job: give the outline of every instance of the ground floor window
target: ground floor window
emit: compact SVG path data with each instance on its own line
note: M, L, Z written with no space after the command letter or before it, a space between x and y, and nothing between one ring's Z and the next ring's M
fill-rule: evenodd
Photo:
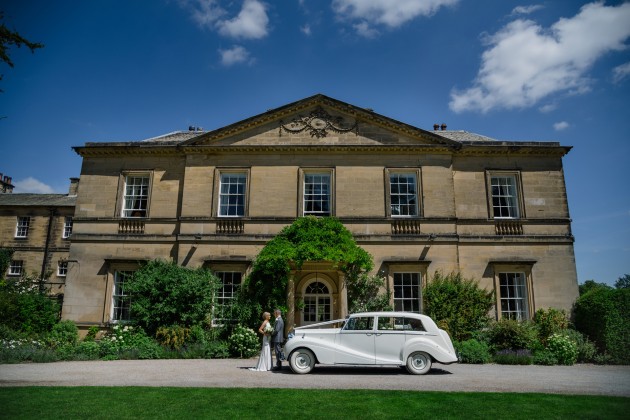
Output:
M213 325L221 325L227 322L233 321L235 319L232 313L233 303L237 292L240 287L242 279L242 272L223 271L221 272L214 272L221 281L221 287L218 291L216 304L213 309Z
M9 267L8 274L8 275L13 276L21 276L23 272L23 261L19 260L12 260Z
M322 322L331 320L332 308L331 304L332 300L329 288L323 283L316 280L311 283L306 287L304 295L303 324Z
M525 273L519 272L501 272L499 275L499 287L501 311L501 317L506 319L523 320L529 319L529 315L527 289L526 278Z
M67 275L68 265L67 261L60 261L58 262L57 271L57 276L62 277L66 277Z
M393 279L394 281L394 311L400 311L420 313L421 309L421 278L420 273L394 273Z
M116 271L114 274L114 288L112 296L112 315L111 319L114 321L131 321L131 312L130 308L131 302L131 298L126 289L126 283L133 273L132 271Z

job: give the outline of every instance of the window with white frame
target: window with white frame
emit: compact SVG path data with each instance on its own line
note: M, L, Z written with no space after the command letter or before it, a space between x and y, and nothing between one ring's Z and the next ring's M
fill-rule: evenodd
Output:
M241 217L245 216L247 175L244 173L231 173L221 173L220 182L219 207L219 217Z
M305 287L303 301L304 299L303 318L303 324L307 324L317 322L323 322L331 320L331 303L332 301L330 292L328 287L322 282L315 280Z
M112 306L111 321L131 321L131 316L130 306L131 304L131 297L126 289L126 284L129 278L133 275L133 271L116 271L114 274L114 286L112 296Z
M400 273L394 273L393 279L394 299L394 310L399 311L420 313L421 309L421 278L420 273L408 272L402 272Z
M28 236L30 226L31 218L28 216L24 217L18 217L17 220L15 236L17 238L27 238Z
M123 200L122 217L127 218L140 218L147 217L148 211L149 188L150 182L150 178L148 174L135 174L125 176L125 183Z
M21 260L12 260L9 266L8 275L13 276L21 276L23 272L23 261Z
M64 220L63 235L61 236L65 239L69 238L71 236L73 227L73 221L72 217L67 216Z
M331 216L331 173L304 173L303 182L303 215L326 216Z
M499 293L502 318L518 320L525 320L529 319L529 308L526 277L525 273L521 272L501 272L499 275Z
M232 310L236 294L240 287L242 279L242 272L225 271L215 272L215 273L221 282L221 287L218 291L216 304L213 309L213 325L221 325L227 322L233 321Z
M520 218L519 203L517 192L517 179L515 175L505 175L492 175L490 181L492 206L494 218Z
M67 261L60 261L58 262L57 271L57 276L60 277L66 277L67 275L68 265Z
M389 172L389 182L390 202L391 216L396 217L409 217L418 215L418 205L417 178L415 173L409 173Z

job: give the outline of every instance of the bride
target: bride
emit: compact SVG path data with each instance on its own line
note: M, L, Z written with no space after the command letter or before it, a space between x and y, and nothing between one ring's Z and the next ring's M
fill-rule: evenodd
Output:
M264 312L262 317L263 321L258 330L263 336L263 340L262 347L256 368L250 368L250 370L255 371L270 371L272 367L272 357L271 353L270 346L271 333L273 332L273 328L269 322L271 315L269 312Z

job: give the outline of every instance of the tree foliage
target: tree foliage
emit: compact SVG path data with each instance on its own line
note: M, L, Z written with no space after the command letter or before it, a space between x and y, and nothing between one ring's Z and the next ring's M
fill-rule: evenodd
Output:
M581 296L594 289L612 289L610 286L604 283L598 283L593 280L588 280L581 284L579 286L579 295Z
M202 268L192 269L179 266L175 263L161 260L154 260L145 264L133 274L126 285L128 291L132 297L131 308L132 319L147 331L152 336L160 326L178 325L186 328L206 321L211 312L217 291L220 286L220 280L209 270Z
M250 308L249 315L244 312L242 320L249 323L257 321L263 308L269 309L276 308L287 309L286 299L289 274L292 267L299 270L306 261L329 261L338 269L344 272L348 289L350 308L354 305L352 299L362 299L366 298L382 300L381 296L374 292L374 287L378 282L364 276L374 267L371 255L357 245L352 235L338 219L330 217L319 218L310 216L299 218L292 224L282 229L278 235L266 244L257 257L250 274L244 283L241 304Z
M630 288L630 274L626 274L622 277L619 277L617 281L615 283L615 287L618 289L626 289Z
M593 289L579 297L574 306L574 317L576 329L584 333L595 343L599 350L609 355L613 362L626 364L630 363L630 324L630 289L626 288L617 289L599 287Z
M348 287L347 294L349 313L389 310L392 309L390 303L391 293L382 291L386 281L381 276L375 275L371 275L367 273L360 273L357 277L350 280L351 287Z
M458 341L463 341L471 338L471 334L487 326L490 320L488 313L494 307L494 292L482 289L474 279L464 279L460 273L452 273L445 275L438 271L434 273L433 278L429 280L424 291L424 313L434 319L441 326L448 330L451 336Z
M23 45L26 46L32 53L37 49L45 47L40 43L31 42L22 36L16 31L9 29L4 22L4 12L0 12L0 59L10 67L13 68L14 64L9 55L8 51L10 47L15 47L19 48ZM0 80L2 79L2 75L0 75Z

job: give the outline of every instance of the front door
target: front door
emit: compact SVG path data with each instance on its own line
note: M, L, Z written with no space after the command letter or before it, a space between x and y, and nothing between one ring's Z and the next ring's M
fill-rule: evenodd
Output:
M331 294L328 287L323 283L316 279L306 287L303 300L304 302L304 308L302 312L302 325L307 325L332 320Z

